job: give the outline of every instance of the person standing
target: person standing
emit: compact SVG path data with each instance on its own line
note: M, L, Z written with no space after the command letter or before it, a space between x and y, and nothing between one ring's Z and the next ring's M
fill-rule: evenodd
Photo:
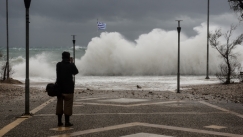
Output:
M61 94L62 95L57 96L56 114L58 117L58 126L63 126L62 120L62 116L64 113L65 117L65 127L69 127L74 125L71 123L70 122L70 117L72 114L73 105L74 91L74 84L73 75L75 75L79 73L77 68L73 62L73 60L70 56L70 53L65 51L62 54L62 61L57 63L56 67L56 71L57 77L56 82L59 87Z

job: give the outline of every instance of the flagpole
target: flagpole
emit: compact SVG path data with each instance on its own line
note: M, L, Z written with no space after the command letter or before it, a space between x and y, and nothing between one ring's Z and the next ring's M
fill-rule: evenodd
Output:
M99 31L98 22L99 22L97 18L97 25L96 23L97 29L97 35L99 38Z

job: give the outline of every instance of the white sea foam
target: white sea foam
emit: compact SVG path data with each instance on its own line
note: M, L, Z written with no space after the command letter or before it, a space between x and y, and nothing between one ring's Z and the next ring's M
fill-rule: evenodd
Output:
M15 65L19 64L24 63L25 59L24 57L20 56L10 59L11 64Z
M178 50L177 39L178 35L176 31L167 31L160 29L155 29L147 34L140 35L139 38L134 41L129 41L117 32L107 32L101 33L100 37L93 38L89 43L86 50L80 47L76 54L76 64L80 72L77 77L80 77L84 75L116 76L133 75L141 76L148 75L173 75L177 74L177 48ZM206 73L206 24L204 23L194 28L197 33L197 35L193 37L187 37L182 30L181 37L181 74L186 75L202 75ZM40 50L32 51L32 56L30 56L30 78L38 80L54 80L56 76L55 67L56 63L61 60L61 52L66 49L61 48L57 50L49 49L49 50L45 48ZM13 67L14 73L13 77L20 79L25 79L25 60L23 55L18 55L16 52L16 57L10 60ZM220 64L221 60L216 50L210 47L209 61L209 71L213 76L218 70L218 65ZM243 50L243 46L239 46L235 50L242 54ZM212 31L221 26L213 25L209 27ZM237 58L241 61L243 61L242 55ZM72 55L72 50L68 48L65 50L70 50ZM226 28L227 31L230 28Z
M83 49L87 49L87 47L86 47L75 45L75 50ZM73 47L70 48L73 49Z
M94 37L88 45L85 55L76 63L80 70L82 75L173 75L177 74L177 55L178 44L177 37L178 35L176 31L167 31L160 29L155 29L147 34L143 34L137 39L133 42L126 40L122 35L117 32L107 32L101 33L100 37ZM181 74L188 75L200 75L206 73L206 52L207 48L206 39L207 33L206 24L202 22L201 26L194 27L194 29L197 33L197 35L193 37L188 37L184 34L182 29L181 38L181 60ZM219 70L218 66L221 62L218 52L209 46L210 50L209 55L210 60L209 65L209 70L210 74L215 74ZM214 30L220 26L210 26L210 30ZM238 51L242 54L242 47L238 47ZM242 60L241 55L238 59Z
M177 80L176 76L114 76L81 76L76 82L76 88L79 88L84 89L88 88L92 90L141 90L166 91L170 91L175 92L177 88ZM210 80L206 80L204 76L182 76L180 85L182 86L189 85L208 84L212 84L219 83L219 82L215 76L210 76ZM143 88L139 89L137 88L137 84Z
M80 46L75 46L76 52L76 64L80 72L76 77L76 88L108 90L137 90L136 84L142 86L142 90L157 90L161 91L166 90L175 91L176 87L177 61L177 39L178 35L176 31L168 31L161 29L155 29L147 34L140 35L139 38L134 41L129 41L117 32L104 32L98 37L93 38L88 44L87 49ZM196 84L210 84L219 82L215 77L210 76L211 80L205 80L206 66L206 29L206 24L204 23L194 28L197 33L194 37L189 37L184 34L182 27L181 40L181 74L185 75L181 77L181 85ZM61 55L62 51L69 51L72 55L72 48L51 48L34 48L30 50L30 61L29 66L30 82L44 86L45 86L47 82L54 82L56 78L56 63L61 60ZM13 77L24 82L25 78L25 52L24 48L13 48L10 52L11 57L10 62L14 71ZM219 56L218 52L210 46L209 53L209 71L212 76L219 70L218 66L222 60ZM241 54L238 59L241 63L243 60L243 46L239 46L235 51ZM213 25L211 23L210 28L211 31L221 27L224 32L229 29L223 26ZM237 30L233 37L237 36L241 31ZM221 39L221 43L225 42L225 40ZM1 65L5 62L0 61ZM146 75L155 75L153 76L144 76Z
M175 76L77 76L75 82L76 80L75 88L78 89L86 89L88 88L92 90L129 90L160 91L170 91L175 92L177 88L177 77ZM210 76L209 75L210 79L205 79L205 76L181 76L180 81L180 85L182 86L189 85L208 84L212 84L219 83L219 82L215 76ZM31 86L45 87L47 82L54 82L54 79L50 80L48 80L39 78L37 79L31 79ZM138 89L137 86L138 85L143 88Z
M29 73L30 77L39 78L48 78L48 79L52 78L56 76L55 67L56 66L51 65L51 64L48 58L49 58L49 55L43 52L43 53L35 55L35 56L30 58L29 63ZM21 63L19 63L12 66L13 68L14 73L13 76L14 77L21 79L24 78L26 73L25 72L26 68L25 59L21 59L24 61Z

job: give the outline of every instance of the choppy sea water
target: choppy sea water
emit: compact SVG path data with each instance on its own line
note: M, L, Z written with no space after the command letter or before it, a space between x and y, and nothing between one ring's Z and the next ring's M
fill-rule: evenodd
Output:
M177 77L178 76L175 75L171 76L84 76L79 78L81 79L76 82L76 88L86 89L86 88L98 90L140 90L159 91L170 91L175 92L177 88ZM205 80L205 76L181 76L180 79L180 84L181 86L190 85L211 84L219 83L219 82L215 76L211 76L209 80ZM139 89L137 87L138 84L141 88Z
M167 91L176 92L177 86L177 77L176 75L172 75L170 76L76 76L75 79L75 88L78 89L102 90L137 90L158 91ZM205 76L181 76L180 79L180 84L181 88L179 89L183 90L184 88L181 86L193 85L214 84L215 84L219 83L218 79L214 76L210 76L210 79L205 79ZM56 79L43 79L39 80L35 79L30 79L30 86L35 87L40 87L45 88L46 84L49 83L54 83ZM138 84L141 88L137 88ZM24 82L24 79L20 80Z

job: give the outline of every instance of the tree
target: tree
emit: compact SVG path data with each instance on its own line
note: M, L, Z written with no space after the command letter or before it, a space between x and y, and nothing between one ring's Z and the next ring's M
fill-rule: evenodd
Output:
M238 19L243 20L243 0L228 0L230 7L234 12L241 14L240 16L242 16Z
M7 67L9 67L9 76L10 76L15 72L13 71L11 66L7 66L10 64L6 63L5 65L4 63L2 67L1 65L0 72L0 80L4 80L3 81L8 79L7 76Z
M3 81L7 79L8 79L7 76L7 70L8 72L7 68L9 68L9 73L8 71L9 75L11 75L15 72L12 70L12 68L7 61L5 65L4 63L2 64L1 62L0 66L1 64L0 69L0 80L4 80ZM0 60L1 60L4 58L4 54L3 56L2 52L0 48Z
M219 29L215 30L215 33L210 33L209 38L210 45L218 51L220 55L223 59L223 64L222 62L219 66L220 68L220 72L216 74L217 78L221 80L222 82L226 84L230 84L233 77L236 76L236 71L241 69L241 65L237 60L237 56L238 54L233 52L233 48L234 49L243 42L243 34L239 35L235 40L231 41L232 32L236 29L236 26L232 25L231 26L231 27L229 31L228 31L224 34L221 33L221 29ZM219 40L219 38L223 35L226 40L226 44L221 44Z
M3 56L1 50L0 51L0 60Z

